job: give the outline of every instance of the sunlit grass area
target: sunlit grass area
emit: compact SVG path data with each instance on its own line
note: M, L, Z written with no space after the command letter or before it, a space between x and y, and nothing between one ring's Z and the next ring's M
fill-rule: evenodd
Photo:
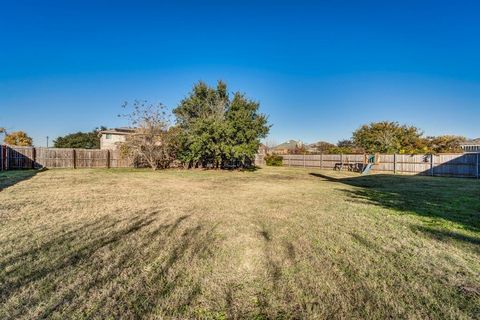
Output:
M0 263L0 318L182 318L222 319L227 318L478 318L480 314L480 180L381 175L362 176L342 172L268 167L251 172L169 170L154 172L146 170L50 170L38 173L33 171L0 173Z

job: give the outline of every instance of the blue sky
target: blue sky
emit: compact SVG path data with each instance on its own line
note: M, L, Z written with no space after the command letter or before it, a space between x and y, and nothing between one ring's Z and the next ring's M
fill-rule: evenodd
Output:
M101 125L112 127L126 125L117 115L123 102L141 99L163 103L172 108L188 93L195 81L203 80L213 85L219 79L226 81L232 91L240 90L261 103L261 111L269 115L272 127L270 136L272 140L300 139L306 142L322 140L333 142L350 137L352 131L364 123L381 120L393 120L418 126L428 135L457 134L473 138L480 135L480 1L247 1L172 1L168 4L152 1L16 1L0 1L0 125L10 130L24 130L32 136L36 145L45 145L46 136L53 138L70 132L89 130Z

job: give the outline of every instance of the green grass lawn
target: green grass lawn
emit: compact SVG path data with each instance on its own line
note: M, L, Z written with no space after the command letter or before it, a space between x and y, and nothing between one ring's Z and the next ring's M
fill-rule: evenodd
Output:
M40 172L29 171L0 173L0 251L0 318L141 318L246 318L265 319L276 318L440 318L463 319L480 317L480 180L382 175L361 176L349 173L310 169L264 168L253 172L201 171L93 170L51 170Z

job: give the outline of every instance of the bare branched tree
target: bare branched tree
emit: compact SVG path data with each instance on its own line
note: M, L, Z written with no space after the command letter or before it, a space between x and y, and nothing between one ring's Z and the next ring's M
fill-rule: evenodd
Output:
M154 170L165 168L169 167L176 158L176 154L178 150L178 129L171 127L171 123L164 104L149 104L145 101L135 101L131 108L131 112L121 115L128 120L134 132L127 136L126 140L121 146L122 155L133 157L137 162L146 164ZM129 104L125 103L122 108L129 109Z
M263 143L267 148L268 150L272 149L278 145L277 141L275 139L271 138L266 138L268 139L265 139Z

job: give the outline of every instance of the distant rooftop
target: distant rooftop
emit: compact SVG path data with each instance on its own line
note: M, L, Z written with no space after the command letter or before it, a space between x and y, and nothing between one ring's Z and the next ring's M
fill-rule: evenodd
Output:
M134 132L135 130L134 128L124 127L118 127L120 128L116 128L104 130L100 131L100 134L117 134L124 135L129 134Z
M294 149L298 146L302 144L300 141L290 140L288 141L283 143L273 148L274 149Z

